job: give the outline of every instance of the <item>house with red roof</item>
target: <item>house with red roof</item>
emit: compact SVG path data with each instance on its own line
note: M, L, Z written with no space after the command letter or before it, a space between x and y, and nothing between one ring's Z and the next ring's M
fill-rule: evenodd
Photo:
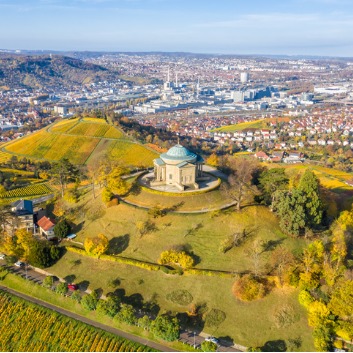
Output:
M37 223L39 227L39 231L41 235L46 237L49 240L54 238L55 236L54 231L55 223L45 216L43 216Z

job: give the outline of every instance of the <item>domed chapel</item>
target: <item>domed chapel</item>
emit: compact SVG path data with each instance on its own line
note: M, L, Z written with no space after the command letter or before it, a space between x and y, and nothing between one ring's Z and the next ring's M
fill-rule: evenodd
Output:
M204 161L202 157L190 151L186 148L179 144L177 144L164 153L159 156L161 157L154 160L154 178L150 185L152 186L172 185L181 191L183 191L187 188L195 189L199 189L198 180L203 179L203 170L202 168Z

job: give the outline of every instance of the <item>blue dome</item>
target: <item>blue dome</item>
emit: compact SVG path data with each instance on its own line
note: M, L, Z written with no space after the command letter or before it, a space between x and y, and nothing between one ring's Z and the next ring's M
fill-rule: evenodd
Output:
M193 153L186 148L178 144L171 148L165 153L164 153L160 156L162 159L181 160L192 160L198 157L197 156L197 155Z

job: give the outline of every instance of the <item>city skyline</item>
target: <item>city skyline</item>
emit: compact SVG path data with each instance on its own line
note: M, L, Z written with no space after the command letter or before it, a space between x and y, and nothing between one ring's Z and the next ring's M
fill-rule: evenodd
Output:
M264 2L256 0L248 4L229 0L220 2L180 0L176 1L162 0L38 0L0 0L0 47L6 49L114 51L154 51L229 54L305 55L332 56L353 56L353 4L346 0L291 0L284 2L272 0Z

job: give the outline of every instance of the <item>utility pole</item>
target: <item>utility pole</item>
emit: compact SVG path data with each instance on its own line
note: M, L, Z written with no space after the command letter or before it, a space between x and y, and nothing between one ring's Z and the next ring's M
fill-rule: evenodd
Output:
M194 349L196 349L196 336L195 338L196 333L194 330Z

